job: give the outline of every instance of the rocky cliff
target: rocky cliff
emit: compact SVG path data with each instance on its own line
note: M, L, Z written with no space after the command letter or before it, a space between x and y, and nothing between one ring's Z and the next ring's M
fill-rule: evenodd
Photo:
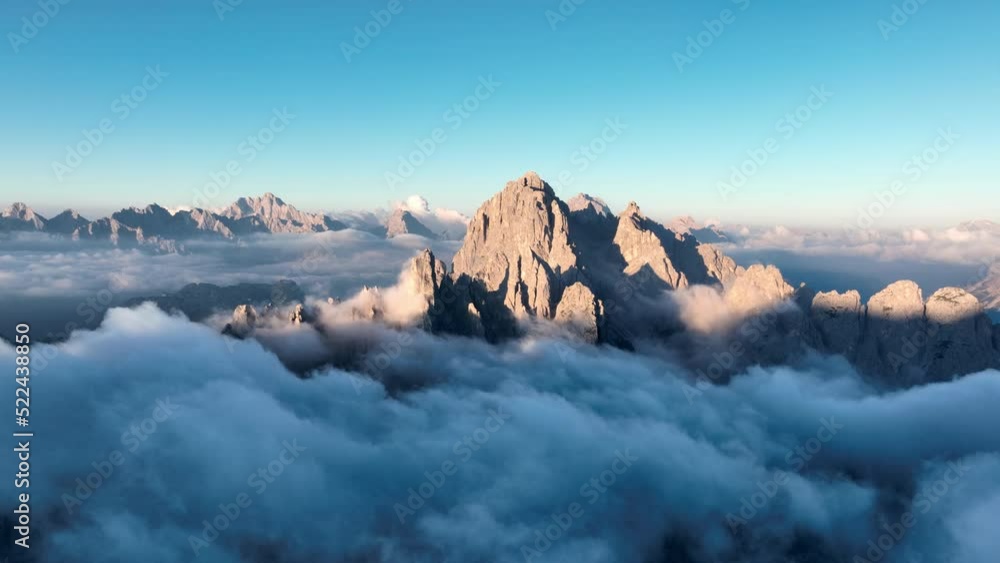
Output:
M530 172L509 184L477 210L448 276L443 265L426 251L413 262L428 299L429 326L436 330L482 334L492 339L516 335L523 320L538 319L562 325L586 341L631 347L644 339L655 338L703 348L740 342L740 351L728 370L755 363L779 362L807 348L844 356L865 372L891 385L903 386L948 378L1000 365L995 331L976 297L959 288L943 288L925 301L919 287L911 281L896 282L863 303L858 291L814 293L806 287L792 288L776 267L757 264L742 268L713 245L700 243L692 234L673 231L645 216L633 201L616 218L600 199L580 194L566 205L537 174ZM713 341L675 338L686 327L660 306L666 292L686 291L702 286L718 293L729 324Z

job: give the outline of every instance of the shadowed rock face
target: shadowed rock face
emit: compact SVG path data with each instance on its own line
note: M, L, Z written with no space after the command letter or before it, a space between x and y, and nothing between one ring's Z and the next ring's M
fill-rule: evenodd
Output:
M211 284L201 283L189 284L177 292L158 296L134 298L126 302L126 306L133 306L149 301L153 302L160 308L167 312L180 312L194 321L204 320L215 312L230 310L242 305L270 305L281 306L304 302L304 294L297 284L289 280L282 280L274 284L253 284L249 283L223 287Z
M645 217L635 202L631 202L619 218L617 230L613 242L618 248L626 263L625 274L632 275L647 267L670 289L684 288L690 285L687 275L675 265L668 253L668 247L676 245L677 240L675 234Z
M918 377L914 337L919 341L927 339L924 317L924 302L921 289L912 281L898 281L870 298L867 305L867 316L864 336L862 340L857 361L861 369L870 373L878 373L898 382L912 381Z
M948 287L937 291L927 301L925 310L930 338L922 365L926 371L926 378L935 381L946 380L969 371L979 371L996 365L996 349L993 342L993 327L982 306L976 297L960 288Z
M835 291L816 294L811 304L810 317L820 336L823 348L833 353L843 355L851 360L855 359L864 324L865 312L860 293L854 289L842 294Z
M45 226L46 232L63 235L70 236L78 229L87 225L90 221L80 215L71 209L68 209L48 220Z
M857 364L861 370L900 386L906 386L929 381L939 381L997 366L1000 361L997 344L993 341L993 328L980 303L974 296L959 288L942 288L924 302L920 287L910 281L899 281L873 296L864 307L857 291L820 293L813 299L810 317L821 337L820 349L832 353L841 354Z

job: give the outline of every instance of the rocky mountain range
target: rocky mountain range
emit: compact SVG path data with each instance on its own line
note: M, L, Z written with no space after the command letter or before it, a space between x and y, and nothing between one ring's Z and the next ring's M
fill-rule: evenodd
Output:
M942 288L926 299L913 281L895 282L863 303L858 291L815 293L804 285L793 289L776 267L761 265L739 266L713 245L703 243L689 232L679 232L647 218L633 201L616 218L599 199L581 195L566 205L537 174L530 173L506 186L476 212L450 270L428 252L417 257L413 266L428 303L428 324L438 331L471 332L494 341L517 333L525 320L542 319L566 326L588 341L632 348L666 343L675 355L711 376L726 374L755 363L778 363L807 350L842 355L865 372L897 387L942 380L1000 365L1000 327L993 327L977 297L962 288ZM700 296L693 313L698 319L721 307L724 319L705 334L662 306L663 291Z
M436 216L428 210L426 216L421 219L419 211L410 211L401 207L385 218L372 213L355 215L347 222L324 214L301 211L272 193L266 193L259 197L242 197L223 210L185 209L173 212L155 203L142 208L134 207L120 210L110 216L90 221L71 209L47 219L22 203L16 203L0 213L0 232L40 232L82 240L106 241L117 246L142 247L164 252L182 252L184 241L200 238L231 240L250 235L325 232L356 228L379 236L390 237L411 234L433 239L445 239L451 236L446 228L436 232L424 222L435 224ZM464 234L463 218L456 213L449 227Z
M1000 365L1000 327L992 326L978 297L959 287L942 288L926 299L918 285L907 280L893 283L864 302L859 291L816 293L804 284L794 288L776 267L760 264L740 266L714 245L701 242L693 233L667 227L647 217L633 201L616 217L600 199L583 195L564 203L536 173L527 173L488 200L472 215L465 238L450 267L426 249L413 259L404 277L409 295L420 303L418 313L400 321L376 288L366 288L351 306L350 317L500 342L547 325L570 334L580 343L608 345L666 355L689 366L707 380L720 381L753 364L781 364L814 352L841 355L875 380L892 388L944 380ZM247 336L261 314L246 307L233 316L234 335ZM301 321L319 316L300 307L284 318Z

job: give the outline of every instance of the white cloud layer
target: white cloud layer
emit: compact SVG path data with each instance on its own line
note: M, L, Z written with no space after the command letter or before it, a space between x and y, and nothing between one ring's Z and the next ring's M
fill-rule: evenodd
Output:
M993 562L1000 545L990 526L1000 518L1000 378L995 371L892 394L876 394L841 360L813 359L795 368L752 369L725 387L707 387L693 394L687 373L668 362L607 348L571 346L556 340L529 339L494 347L479 341L379 330L368 360L410 384L392 391L362 376L331 369L300 380L257 342L227 340L211 329L145 306L137 310L114 309L98 331L75 333L67 343L36 347L33 422L39 456L32 470L33 523L38 560L65 563L100 560L168 562L457 561L522 562L536 550L530 561L628 562L705 561L854 561L909 511L916 516L882 561L904 563L915 553L930 561ZM251 501L195 558L191 537L205 538L205 525L244 497ZM117 450L123 459L79 505L71 501L79 486ZM0 504L3 515L11 515L12 481L4 479ZM573 512L554 542L538 539ZM149 422L163 403L174 406L171 414L154 425ZM0 343L0 363L12 365L13 349ZM13 378L4 379L0 392L13 397ZM2 457L2 471L13 475L12 456ZM315 346L337 346L319 338Z

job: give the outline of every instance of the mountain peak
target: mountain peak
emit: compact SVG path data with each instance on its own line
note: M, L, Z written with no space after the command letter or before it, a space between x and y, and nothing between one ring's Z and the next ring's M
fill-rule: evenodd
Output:
M568 201L567 204L571 212L583 211L589 209L598 215L604 217L608 217L613 216L611 209L603 199L583 193L579 193Z
M495 195L479 208L470 222L464 244L455 255L453 268L457 275L482 280L487 291L492 292L515 315L534 315L552 319L559 294L562 275L577 269L577 259L569 239L569 219L567 206L556 197L552 188L535 173L529 172L520 178L507 183L503 191Z
M11 205L0 213L0 230L15 230L20 231L43 230L47 220L25 204L20 202L16 202Z
M85 227L90 222L72 209L67 209L59 214L49 219L45 227L46 231L53 233L65 235L71 235L79 228Z
M286 203L272 192L267 192L259 197L242 197L218 214L222 218L230 220L227 226L237 234L256 232L283 233L296 233L319 232L345 229L347 226L320 213L303 212Z
M521 177L519 181L523 186L538 190L546 190L547 185L541 177L535 171L528 171Z
M425 225L407 209L402 208L398 208L389 219L386 224L387 231L386 236L392 238L400 235L409 234L417 235L432 239L436 239L439 237Z
M10 206L0 214L0 216L10 218L15 218L23 220L30 220L38 215L29 207L25 203L19 202L14 202Z

